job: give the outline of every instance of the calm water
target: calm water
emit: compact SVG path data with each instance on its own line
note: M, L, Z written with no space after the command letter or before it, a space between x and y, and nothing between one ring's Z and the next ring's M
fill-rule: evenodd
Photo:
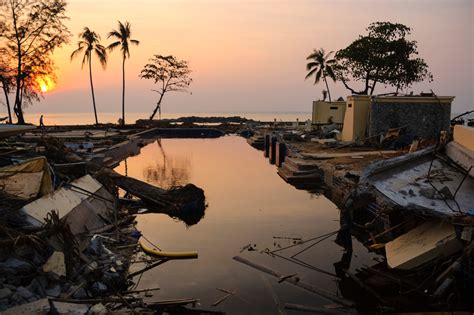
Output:
M146 214L138 216L138 229L151 241L164 250L175 251L198 250L199 258L195 260L171 261L145 273L140 283L140 288L162 287L155 295L155 299L190 298L200 298L200 307L240 314L278 314L277 304L296 303L317 306L333 303L286 283L278 283L276 278L271 277L233 260L232 256L241 255L253 261L264 264L285 274L297 273L302 280L318 286L339 295L338 285L335 278L277 257L273 258L261 251L291 244L289 240L274 239L273 237L299 237L306 240L338 229L338 209L324 197L311 195L304 191L297 190L280 179L275 168L264 159L261 152L250 147L243 138L230 136L217 139L165 139L145 146L139 155L127 159L127 170L124 161L117 167L118 171L159 186L169 187L190 182L204 189L209 206L200 222L190 227L163 214ZM334 243L331 237L297 256L300 260L331 273L335 273L333 264L341 260L343 250ZM370 261L365 249L355 243L355 256L352 260L352 269ZM210 306L225 294L215 289L221 288L238 292L216 307ZM249 243L256 244L257 251L244 251L240 254L240 249ZM289 257L312 242L281 253Z
M163 113L162 118L166 118L170 119L189 116L209 117L214 116L228 117L233 116L239 116L258 121L273 121L275 118L278 121L296 121L297 118L300 121L304 121L311 118L311 112L287 112L263 113L235 112L231 113L227 112L220 113L220 112L198 112L194 113ZM47 126L56 125L68 125L93 124L95 121L92 111L91 113L43 113L44 117L44 122ZM121 116L121 113L112 113L98 113L99 122L104 123L116 123ZM127 123L132 123L139 119L147 119L151 113L147 112L141 113L137 112L126 113ZM41 113L26 113L25 118L28 123L38 124Z

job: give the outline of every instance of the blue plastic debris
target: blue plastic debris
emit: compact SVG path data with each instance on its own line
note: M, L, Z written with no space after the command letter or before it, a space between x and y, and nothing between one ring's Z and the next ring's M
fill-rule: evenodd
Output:
M136 230L131 232L131 236L137 238L137 239L141 237L142 233L140 231Z

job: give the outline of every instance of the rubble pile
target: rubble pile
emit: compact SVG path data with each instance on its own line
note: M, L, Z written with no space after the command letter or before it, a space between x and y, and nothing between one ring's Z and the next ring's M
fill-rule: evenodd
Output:
M46 314L50 312L67 313L71 311L81 314L102 314L111 311L135 311L152 313L158 310L175 309L184 310L187 304L193 304L197 301L167 301L156 304L144 302L142 293L149 294L148 290L131 290L133 276L140 274L164 259L147 259L148 268L129 274L130 261L139 250L138 241L141 235L136 229L133 211L129 211L126 202L121 202L118 193L120 187L138 202L151 208L155 211L178 217L183 213L189 225L198 221L204 215L205 203L204 191L192 184L182 187L177 187L168 191L116 173L96 159L90 159L90 152L84 151L82 147L66 146L64 140L52 137L41 136L35 143L24 144L22 151L14 150L15 154L5 157L0 173L0 310L6 314L29 313ZM78 171L78 164L85 166Z

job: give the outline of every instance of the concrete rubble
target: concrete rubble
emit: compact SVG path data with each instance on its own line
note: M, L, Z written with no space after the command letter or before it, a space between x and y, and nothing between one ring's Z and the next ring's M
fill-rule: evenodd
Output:
M440 97L444 103L437 103L436 97L409 97L409 107L403 107L404 97L382 97L364 98L364 114L356 119L358 97L348 97L344 123L326 122L327 117L314 117L329 111L323 107L313 111L313 124L310 131L305 125L286 123L262 124L253 128L247 143L264 152L263 156L278 167L278 173L283 179L297 188L324 195L339 207L341 228L335 241L345 249L344 259L338 265L341 269L339 282L365 293L363 298L353 298L358 312L377 313L381 310L389 312L450 311L472 311L474 307L473 291L474 287L474 246L472 242L474 226L474 181L472 168L474 164L474 128L460 125L458 120L449 123L450 97ZM380 262L357 269L355 274L348 273L352 252L352 235L370 251L380 255ZM415 109L419 116L424 113L418 102L430 110L423 116L424 126L413 126L416 117L402 113L407 108ZM386 102L396 114L384 112ZM332 131L336 127L339 132L328 132L328 125ZM329 106L315 102L314 106ZM381 119L375 121L375 115Z
M151 290L129 290L134 285L133 278L150 268L129 273L132 258L141 252L138 241L140 234L135 227L134 206L145 207L150 211L166 213L179 219L182 214L188 225L194 224L202 216L205 208L204 192L194 185L166 190L117 174L110 169L126 157L139 153L140 147L156 138L156 129L116 129L51 128L50 132L30 128L8 129L3 135L0 168L0 313L5 314L107 314L111 312L124 312L154 313L170 309L184 310L196 301L172 301L157 303L145 301ZM130 187L132 199L119 198L117 177L123 180L119 186L127 191L127 180L133 180L134 185L147 185L149 194L154 196L152 201ZM149 257L147 261L148 267L160 264L168 260Z

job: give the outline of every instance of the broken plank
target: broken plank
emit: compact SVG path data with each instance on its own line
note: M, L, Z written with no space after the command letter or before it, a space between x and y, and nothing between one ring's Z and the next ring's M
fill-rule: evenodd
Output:
M162 259L158 261L149 266L146 267L138 271L132 273L127 276L128 279L130 279L151 269L168 261L170 259Z
M318 307L302 305L298 304L289 303L285 303L284 307L286 309L302 311L315 313L320 314L338 315L343 314L356 314L357 312L352 310L342 309L336 309L338 310L330 309L332 310Z
M300 280L299 281L293 278L289 278L284 281L313 293L314 293L331 301L338 304L349 307L353 306L352 302L339 297L329 292L312 285ZM237 261L278 278L284 276L283 274L268 267L250 261L240 256L236 256L232 258Z
M220 304L220 303L224 301L229 297L233 295L235 293L226 293L225 295L212 304L212 306L216 306Z

